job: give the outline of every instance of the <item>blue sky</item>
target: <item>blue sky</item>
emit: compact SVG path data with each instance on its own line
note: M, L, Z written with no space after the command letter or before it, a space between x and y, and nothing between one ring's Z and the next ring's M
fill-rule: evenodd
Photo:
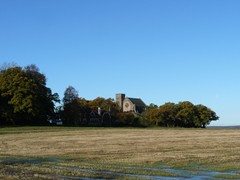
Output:
M213 125L240 125L239 111L240 93L240 32L240 1L234 0L106 0L0 0L0 64L7 62L16 62L20 67L35 63L48 78L48 86L62 98L65 89L70 85L77 89L80 96L90 100L99 96L107 98L114 98L116 93L125 93L130 97L141 97L147 104L154 103L158 105L170 102L190 101L195 104L203 104L211 108L220 116L220 120L210 124Z

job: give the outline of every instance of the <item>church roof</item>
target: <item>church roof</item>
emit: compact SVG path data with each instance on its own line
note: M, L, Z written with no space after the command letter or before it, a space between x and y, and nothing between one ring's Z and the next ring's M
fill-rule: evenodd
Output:
M128 99L134 104L137 106L145 107L147 105L139 98L126 98Z

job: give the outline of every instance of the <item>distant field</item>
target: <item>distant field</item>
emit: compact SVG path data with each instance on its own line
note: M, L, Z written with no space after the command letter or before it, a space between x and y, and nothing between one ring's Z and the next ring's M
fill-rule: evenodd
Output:
M13 179L21 177L29 177L41 179L71 177L114 178L139 179L143 178L166 177L170 178L175 176L184 178L189 170L198 174L203 171L212 172L217 172L210 177L233 178L240 178L240 129L165 129L113 128L75 128L53 127L29 127L25 128L0 128L0 160L1 164L0 177ZM191 173L186 176L195 176Z

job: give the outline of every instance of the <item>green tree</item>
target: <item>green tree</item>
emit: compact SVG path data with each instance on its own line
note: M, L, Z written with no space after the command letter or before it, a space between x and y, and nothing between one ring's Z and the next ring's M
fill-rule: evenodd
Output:
M161 122L159 108L156 106L152 107L150 107L149 109L149 106L144 114L145 118L147 119L148 123L150 126L155 125L157 126L160 125L160 120Z
M100 106L101 110L103 110L109 112L112 114L116 114L117 110L118 112L117 105L113 100L113 99L110 98L106 99L101 97L97 97L97 98L91 101L89 101L89 107L93 110L97 110Z
M47 117L52 119L55 115L54 109L56 101L58 103L60 103L59 96L57 93L52 93L51 89L47 87L46 86L46 79L45 75L39 72L39 68L35 65L30 65L25 67L25 71L30 79L32 79L36 85L34 90L37 91L37 94L35 98L36 100L34 106L35 107L38 109L38 118L43 120Z
M214 111L213 111L209 108L203 105L194 105L190 102L186 101L185 102L181 102L177 105L178 107L178 112L176 117L179 121L182 127L200 127L205 128L206 126L206 125L210 124L210 122L214 120L218 120L219 118Z
M70 86L65 90L64 94L63 103L63 109L62 118L64 125L79 125L81 119L82 111L81 101L79 97L78 98L78 93L76 89L74 87Z
M210 124L210 122L214 120L218 120L219 118L214 111L213 111L209 108L205 106L200 104L201 105L196 105L197 113L197 114L199 121L198 123L199 127L205 128L206 126L206 125Z
M178 103L177 108L178 108L178 112L176 116L176 120L177 119L180 126L183 127L194 127L196 126L195 123L197 121L196 110L195 106L190 102L189 101L186 101Z
M138 127L146 127L146 123L144 119L143 118L140 114L137 114L130 112L121 113L123 112L119 113L117 113L115 118L116 118L114 123L116 127L117 126L123 126L127 127L125 126Z
M149 103L151 104L146 107L147 111L149 109L155 108L157 108L159 107L155 104L153 103Z
M151 125L163 126L170 127L178 126L179 127L190 127L201 128L199 127L205 128L211 121L218 120L219 118L214 111L213 111L209 108L203 105L195 105L188 101L183 101L185 102L180 102L176 104L170 102L166 103L158 108L154 105L148 106L147 110L144 115L145 115L145 117Z
M47 118L54 113L54 102L58 101L58 94L52 94L51 89L46 87L46 79L44 75L40 73L38 69L35 65L31 65L31 67L35 67L35 69L27 67L23 68L18 66L5 68L0 71L0 87L1 97L3 100L0 112L1 112L1 117L7 121L12 122L18 124L35 124L40 123L47 122ZM41 82L39 78L36 77L41 77Z
M176 126L176 120L177 110L177 106L173 103L168 102L163 105L159 107L159 116L161 120L163 126L172 127Z
M69 86L68 89L67 87L64 93L64 96L63 101L64 105L70 103L79 98L78 92L73 86Z

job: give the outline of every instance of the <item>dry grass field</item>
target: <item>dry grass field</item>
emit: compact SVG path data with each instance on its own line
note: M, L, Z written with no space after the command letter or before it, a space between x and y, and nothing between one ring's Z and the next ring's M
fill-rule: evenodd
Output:
M50 158L68 159L69 165L77 165L82 168L83 166L82 162L85 162L84 168L88 168L86 162L90 163L89 167L97 164L108 165L113 165L109 169L115 165L122 166L154 167L165 166L169 168L184 169L193 169L201 166L213 171L233 171L237 173L233 177L240 177L240 129L165 129L115 128L47 128L43 128L0 129L0 157L3 158ZM95 169L101 168L96 166Z

